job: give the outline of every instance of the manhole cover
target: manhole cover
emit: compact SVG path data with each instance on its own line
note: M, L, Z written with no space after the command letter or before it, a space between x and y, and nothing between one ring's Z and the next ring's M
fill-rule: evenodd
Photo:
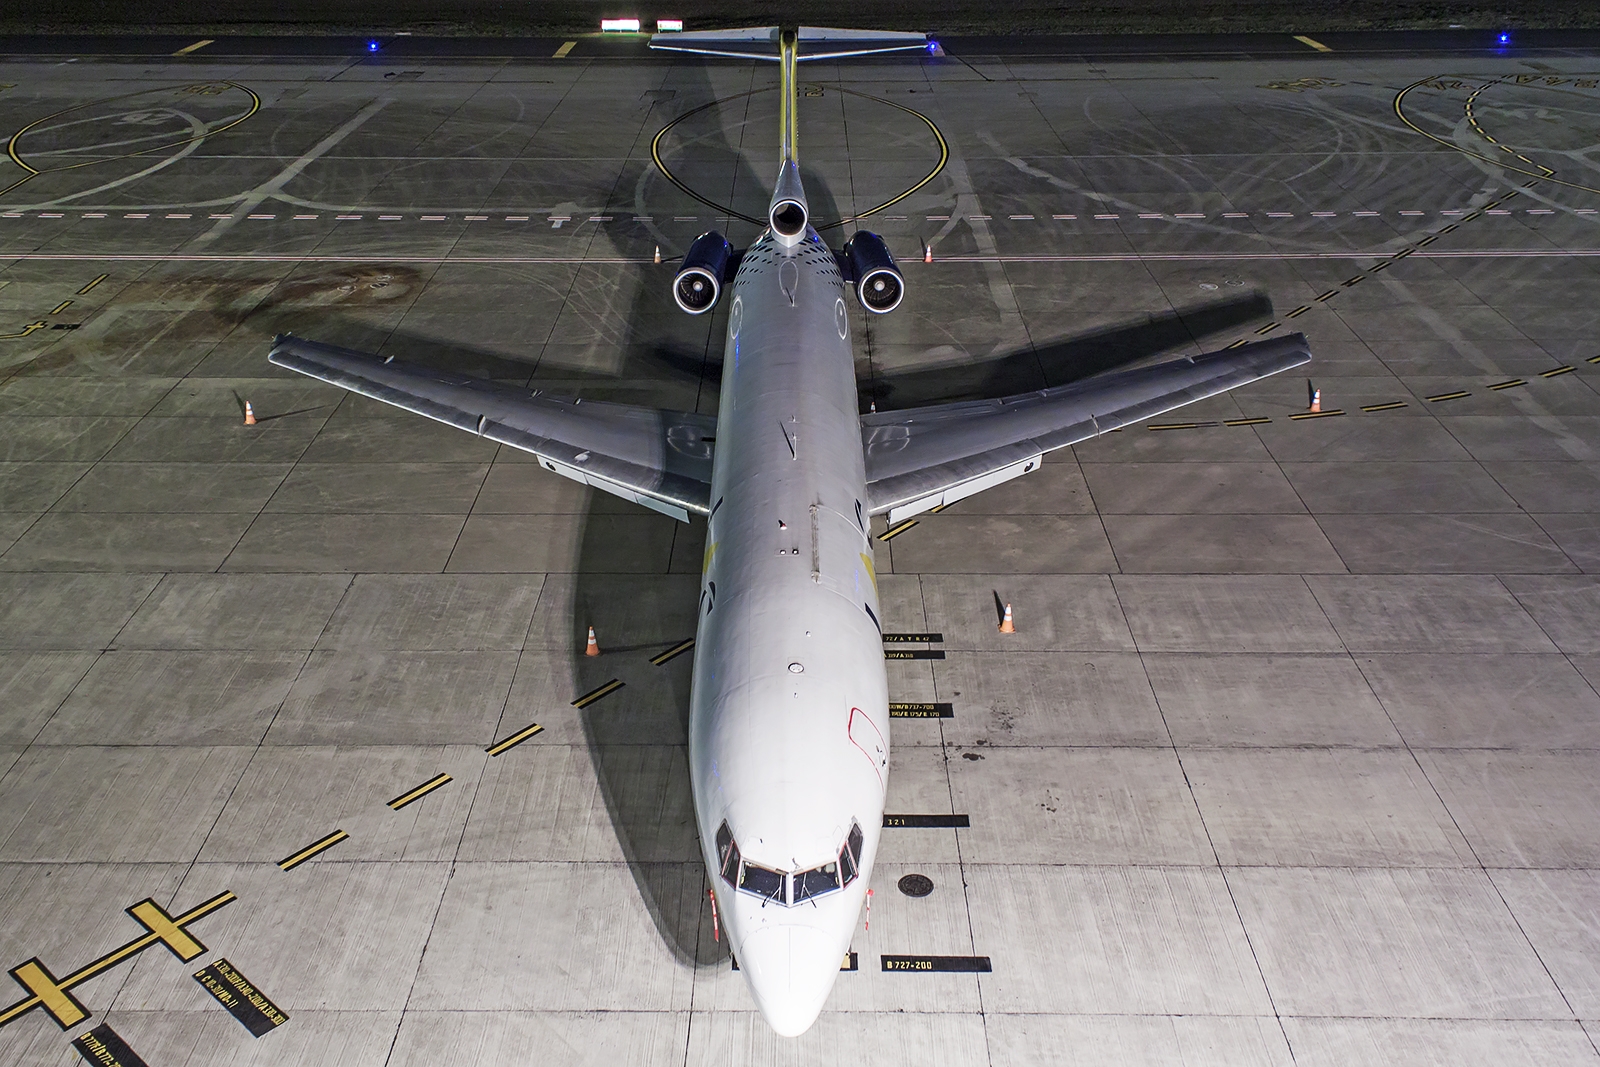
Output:
M916 898L924 897L930 894L934 887L933 881L924 875L912 873L906 875L899 879L898 888L905 895Z

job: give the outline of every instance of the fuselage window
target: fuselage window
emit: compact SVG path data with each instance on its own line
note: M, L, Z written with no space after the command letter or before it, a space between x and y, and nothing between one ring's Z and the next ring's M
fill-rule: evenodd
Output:
M740 856L728 825L725 821L717 831L716 842L720 873L729 885L736 885Z
M752 864L747 862L743 866L739 877L738 888L779 904L787 904L784 894L785 874Z

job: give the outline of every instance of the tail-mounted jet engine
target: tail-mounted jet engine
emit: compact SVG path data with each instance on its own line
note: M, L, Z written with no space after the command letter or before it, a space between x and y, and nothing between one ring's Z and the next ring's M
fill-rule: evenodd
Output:
M867 311L878 314L888 313L898 307L904 297L904 280L882 238L871 232L863 230L856 232L844 247L844 256L860 302Z
M718 300L732 252L729 242L719 232L709 231L696 239L685 256L673 284L673 296L680 309L692 315L697 315L711 310Z

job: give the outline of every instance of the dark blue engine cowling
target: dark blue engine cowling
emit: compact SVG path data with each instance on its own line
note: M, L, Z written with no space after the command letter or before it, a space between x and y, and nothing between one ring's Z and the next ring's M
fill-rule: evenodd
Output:
M719 232L709 231L696 239L685 256L673 283L673 296L679 307L687 313L697 315L710 310L718 300L732 250L728 241Z
M844 256L860 302L867 311L878 314L888 313L898 307L904 295L904 280L882 238L871 232L863 230L856 232L844 247Z

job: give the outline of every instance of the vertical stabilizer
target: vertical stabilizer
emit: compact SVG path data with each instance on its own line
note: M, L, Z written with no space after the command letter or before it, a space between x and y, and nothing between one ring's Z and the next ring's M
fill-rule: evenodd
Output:
M810 60L833 59L892 52L921 51L930 47L925 34L785 26L653 35L649 44L652 49L722 57L777 61L780 66L780 93L779 170L767 218L777 241L788 248L803 242L809 226L809 210L798 167L797 63Z

